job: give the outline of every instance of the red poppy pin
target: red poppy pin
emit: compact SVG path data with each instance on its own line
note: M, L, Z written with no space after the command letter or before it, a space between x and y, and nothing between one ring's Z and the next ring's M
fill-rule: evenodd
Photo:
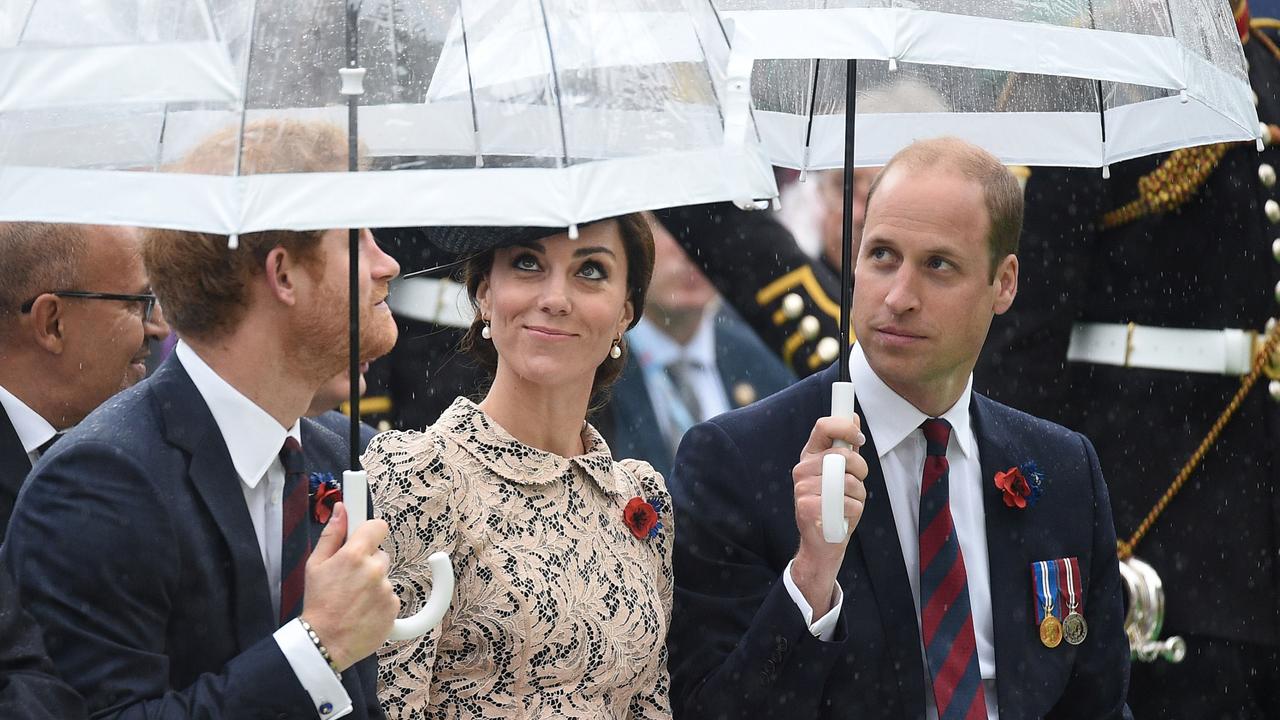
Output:
M1034 506L1042 496L1044 476L1034 461L1028 461L1002 472L996 472L994 480L995 486L1002 491L1002 498L1006 506L1021 509Z
M312 518L317 522L323 524L328 522L336 503L342 501L342 491L339 483L331 473L311 472L309 476L309 483Z
M663 526L659 514L664 508L662 500L658 498L645 499L637 496L629 500L623 511L623 520L630 532L638 539L647 539L656 537Z

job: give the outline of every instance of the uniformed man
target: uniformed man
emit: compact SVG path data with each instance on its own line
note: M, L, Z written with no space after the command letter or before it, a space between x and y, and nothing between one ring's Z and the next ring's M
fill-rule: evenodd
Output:
M1028 183L1019 303L995 324L974 387L1001 401L1064 424L1093 438L1110 486L1122 559L1129 552L1153 566L1166 592L1164 632L1184 637L1189 652L1180 665L1161 660L1134 663L1129 702L1137 718L1280 718L1280 536L1277 487L1280 445L1280 378L1268 367L1237 404L1232 401L1253 367L1259 342L1280 312L1280 187L1276 187L1280 150L1280 51L1275 20L1252 19L1243 1L1233 3L1269 148L1258 154L1253 142L1196 147L1112 166L1109 182L1096 170L1034 170ZM1170 496L1170 486L1181 471L1187 481ZM1225 416L1220 435L1212 429Z
M741 211L729 203L667 209L654 212L721 293L723 297L800 379L828 366L838 355L839 304L839 273L827 263L810 257L796 243L790 232L769 211Z

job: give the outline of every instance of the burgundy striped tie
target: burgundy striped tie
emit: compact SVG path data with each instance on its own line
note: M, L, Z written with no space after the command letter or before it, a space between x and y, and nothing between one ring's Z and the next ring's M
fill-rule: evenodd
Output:
M981 679L963 555L955 532L949 507L949 466L945 455L951 429L946 420L928 419L921 425L927 442L922 481L919 512L919 555L922 633L939 720L982 720L986 718L984 691Z
M305 587L305 569L310 550L310 535L307 514L308 486L301 446L295 438L287 437L279 455L285 471L285 480L283 492L280 597L280 621L282 625L301 614Z

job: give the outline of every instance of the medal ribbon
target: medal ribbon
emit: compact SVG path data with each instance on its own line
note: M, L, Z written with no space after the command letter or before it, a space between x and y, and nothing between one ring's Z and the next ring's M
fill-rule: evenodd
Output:
M1067 592L1067 612L1083 613L1082 600L1082 583L1077 558L1073 557L1055 561L1061 565Z
M1039 561L1032 564L1033 576L1035 586L1036 596L1034 620L1037 627L1043 622L1047 614L1052 614L1055 606L1055 597L1058 593L1059 581L1056 561Z

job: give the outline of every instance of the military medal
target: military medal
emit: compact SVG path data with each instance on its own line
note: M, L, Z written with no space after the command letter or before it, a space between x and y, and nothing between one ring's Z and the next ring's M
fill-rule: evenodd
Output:
M1036 594L1035 613L1035 620L1038 626L1040 639L1043 645L1051 649L1060 645L1063 638L1063 626L1054 613L1055 606L1054 598L1058 590L1056 563L1041 561L1032 564L1033 577Z
M1065 585L1067 592L1067 613L1062 622L1063 636L1070 645L1080 645L1087 636L1087 624L1081 612L1081 599L1082 593L1081 580L1077 559L1073 557L1059 560L1065 581Z

